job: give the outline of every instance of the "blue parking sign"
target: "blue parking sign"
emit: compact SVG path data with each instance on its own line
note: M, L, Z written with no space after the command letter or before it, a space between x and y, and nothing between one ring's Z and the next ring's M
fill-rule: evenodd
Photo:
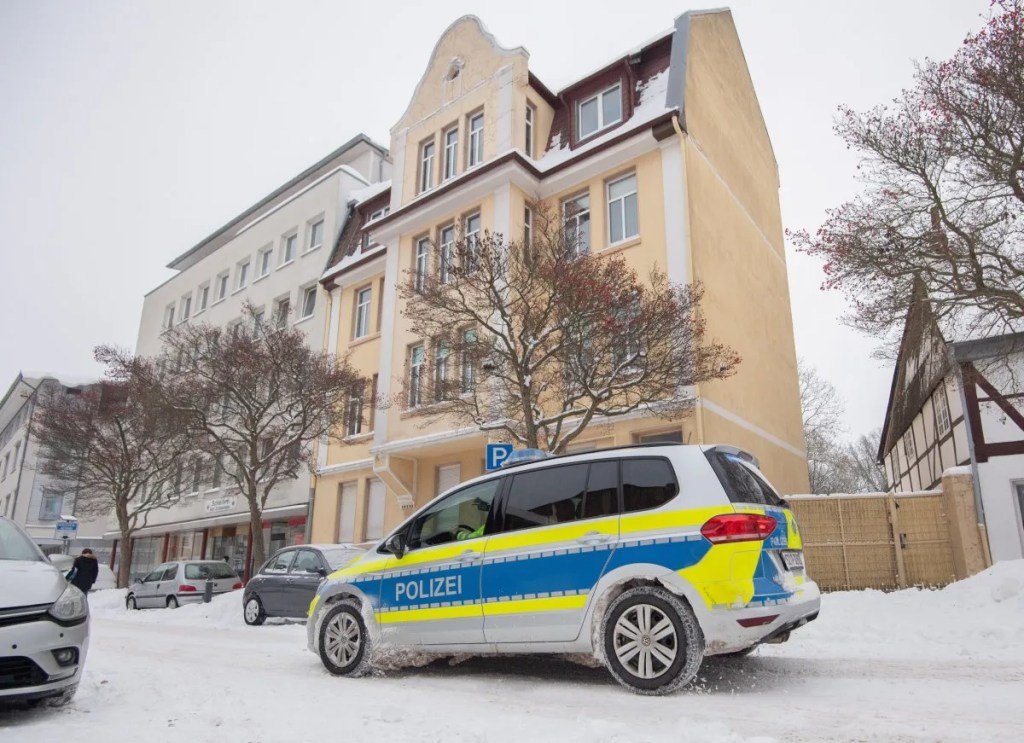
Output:
M514 448L513 444L503 443L490 443L486 445L486 470L491 471L499 469L504 461L512 452Z

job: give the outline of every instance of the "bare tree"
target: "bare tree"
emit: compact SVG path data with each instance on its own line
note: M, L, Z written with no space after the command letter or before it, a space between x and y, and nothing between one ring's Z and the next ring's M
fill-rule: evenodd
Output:
M120 587L126 586L130 572L132 536L146 526L152 512L174 505L178 493L171 487L181 456L191 447L181 417L168 407L160 390L154 365L148 361L105 346L96 349L96 359L108 365L108 381L89 386L76 395L66 394L62 388L52 389L41 396L33 433L41 444L39 471L49 479L54 492L76 492L76 513L87 516L115 516L120 535L121 555L117 579Z
M891 104L862 113L842 108L835 130L861 157L859 172L865 188L857 198L829 211L827 221L813 234L801 230L790 235L800 250L825 259L826 287L844 290L854 304L848 323L885 340L891 353L893 334L901 329L917 283L923 284L938 319L963 331L1007 332L1024 322L1024 22L1024 0L996 0L997 10L980 32L968 36L954 57L944 62L928 61L917 66L913 86Z
M404 315L423 344L412 349L403 387L402 405L503 434L521 445L560 452L592 423L642 411L668 418L677 417L693 404L692 385L731 376L741 360L733 350L705 338L705 323L700 311L701 287L674 285L656 268L644 281L620 256L600 257L581 250L575 234L543 210L537 208L530 238L512 241L494 233L459 235L448 241L424 242L417 246L417 264L399 286Z
M860 436L846 447L846 476L848 483L845 492L886 492L888 488L884 467L877 462L877 455L879 448L881 429L876 429L872 432Z
M205 456L209 478L234 485L248 504L252 537L252 562L258 566L266 558L262 534L262 514L272 490L281 482L298 478L306 469L314 444L341 431L347 403L353 395L364 396L364 382L344 358L310 349L302 332L285 324L267 323L250 305L241 321L226 329L198 323L181 324L165 336L164 349L159 362L164 370L163 389L169 404L186 416L196 451Z
M799 379L810 488L812 493L843 492L846 488L842 475L845 447L840 438L843 432L841 419L844 414L844 405L836 388L827 380L819 375L816 370L801 359L799 363Z

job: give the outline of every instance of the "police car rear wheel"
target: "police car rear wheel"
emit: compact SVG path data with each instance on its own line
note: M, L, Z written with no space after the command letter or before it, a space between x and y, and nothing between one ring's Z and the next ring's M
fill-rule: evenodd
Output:
M342 601L329 610L321 624L319 638L319 653L323 664L328 671L335 675L356 676L364 674L369 669L369 639L359 605L353 601Z
M610 606L603 623L605 661L614 678L622 685L639 694L662 695L677 691L693 679L703 660L703 635L692 611L684 600L664 588L643 586L625 591Z

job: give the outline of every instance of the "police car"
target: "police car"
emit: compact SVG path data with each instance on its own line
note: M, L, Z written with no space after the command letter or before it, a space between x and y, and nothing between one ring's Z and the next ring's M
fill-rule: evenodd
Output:
M691 682L706 655L744 654L761 643L786 641L790 632L817 617L820 601L818 588L805 572L800 534L791 511L760 472L755 458L733 447L670 444L627 447L552 458L511 457L502 470L469 481L437 497L360 558L327 578L311 602L307 627L309 646L331 674L353 676L365 674L382 648L414 649L436 654L567 653L594 654L621 684L641 694L666 694Z

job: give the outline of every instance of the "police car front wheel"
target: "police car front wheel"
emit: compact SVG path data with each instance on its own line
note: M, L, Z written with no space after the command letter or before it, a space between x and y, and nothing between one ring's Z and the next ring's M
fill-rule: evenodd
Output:
M362 675L369 669L369 638L359 605L356 601L344 600L330 608L321 623L319 637L319 653L322 663L329 672L335 675L356 676Z
M622 685L637 693L649 695L663 695L679 690L694 678L703 660L704 637L692 611L682 598L661 587L644 586L626 590L615 599L604 618L602 635L604 642L605 661L614 678Z

